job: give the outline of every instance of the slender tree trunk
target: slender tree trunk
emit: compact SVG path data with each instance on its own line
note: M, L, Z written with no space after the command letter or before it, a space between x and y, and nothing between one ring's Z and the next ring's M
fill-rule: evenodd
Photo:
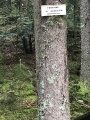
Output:
M70 112L69 103L68 84L68 77L67 62L67 58L66 39L66 34L67 30L66 21L65 15L64 17L59 16L45 17L41 17L40 13L40 9L41 5L40 0L34 0L34 11L35 29L35 36L36 54L36 63L37 81L38 99L38 120L70 120ZM47 0L46 4L51 4L49 5L56 4L61 4L57 1L59 0Z
M81 58L81 81L85 81L90 88L90 1L88 0L81 0L81 53L82 51Z

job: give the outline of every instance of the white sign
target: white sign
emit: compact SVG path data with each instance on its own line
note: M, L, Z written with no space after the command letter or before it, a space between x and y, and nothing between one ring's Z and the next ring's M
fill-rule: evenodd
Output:
M60 15L66 15L66 5L64 4L60 4L62 5L42 5L41 8L41 16L47 16Z

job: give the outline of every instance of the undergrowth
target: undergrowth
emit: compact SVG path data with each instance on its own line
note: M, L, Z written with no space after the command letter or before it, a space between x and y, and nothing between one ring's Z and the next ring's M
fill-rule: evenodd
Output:
M35 73L29 70L29 68L24 65L25 64L20 63L13 66L8 66L0 64L0 120L34 120L36 118L37 112L37 97L36 93L35 88L33 85L33 81L35 85L36 79Z
M69 94L70 98L70 106L71 116L71 120L75 120L73 119L77 118L82 115L90 111L90 105L89 107L90 101L90 89L86 87L88 86L85 84L87 83L80 81L80 70L81 64L80 66L81 62L80 64L80 57L79 60L78 61L72 60L69 61L69 90L70 96ZM78 55L80 56L80 54Z
M78 117L90 111L90 105L89 107L90 101L90 89L88 88L87 87L85 82L80 82L79 77L74 75L75 76L69 77L72 78L74 77L74 81L73 79L70 83L69 89L70 87L70 104L71 116L71 120L73 120Z

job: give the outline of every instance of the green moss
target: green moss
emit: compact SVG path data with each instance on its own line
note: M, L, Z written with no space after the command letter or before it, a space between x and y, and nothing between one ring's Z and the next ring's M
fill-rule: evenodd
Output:
M33 72L29 70L29 68L22 64L18 64L14 66L13 67L1 65L0 67L0 71L1 71L0 75L3 76L3 77L2 81L3 80L2 84L0 84L0 92L1 90L0 95L0 120L31 120L29 119L34 120L32 119L36 118L37 112L37 108L33 108L33 106L32 106L29 108L25 107L25 104L24 106L23 101L28 100L26 101L31 101L35 102L36 105L37 98L36 93L35 94L34 90L35 89L32 83L34 82L32 81L36 81L36 77L34 72L33 74ZM12 108L8 103L7 105L7 102L6 98L8 98L8 94L6 94L10 92L8 91L10 91L13 90L15 94L16 102L15 100L12 104ZM9 101L8 102L9 104Z

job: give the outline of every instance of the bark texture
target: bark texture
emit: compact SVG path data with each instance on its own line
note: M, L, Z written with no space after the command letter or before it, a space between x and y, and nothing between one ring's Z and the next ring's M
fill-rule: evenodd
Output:
M90 88L90 1L88 0L81 0L81 54L82 52L81 57L81 81L85 81Z
M67 59L66 38L67 28L66 22L66 18L62 16L42 17L41 18L40 11L40 0L35 0L34 3L34 9L35 27L35 35L36 53L36 62L37 80L38 99L38 120L70 120L70 112L69 103L68 84L68 78ZM58 0L47 0L47 3L45 4L59 4Z

